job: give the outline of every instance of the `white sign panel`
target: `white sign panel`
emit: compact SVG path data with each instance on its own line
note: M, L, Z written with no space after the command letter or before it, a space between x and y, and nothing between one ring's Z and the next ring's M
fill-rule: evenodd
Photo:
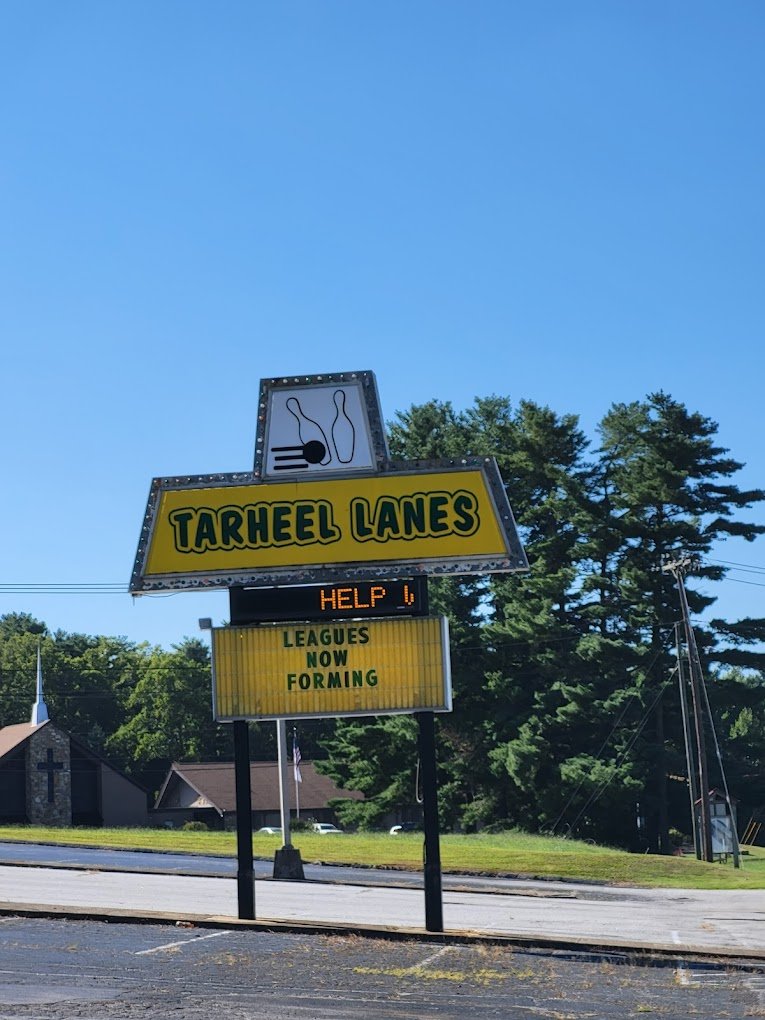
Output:
M375 438L370 427L368 400L361 379L348 374L340 376L313 377L285 381L279 385L269 385L265 395L263 443L260 453L263 477L273 480L324 475L375 471L377 464Z

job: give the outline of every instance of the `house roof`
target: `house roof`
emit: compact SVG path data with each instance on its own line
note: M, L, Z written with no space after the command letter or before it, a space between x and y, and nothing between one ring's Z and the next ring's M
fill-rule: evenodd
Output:
M183 782L221 813L236 811L234 765L230 762L213 762L209 763L173 763L158 795L154 810L164 810L163 802L173 781ZM344 799L363 800L363 794L359 791L340 789L330 777L320 774L314 763L303 760L300 765L302 781L299 785L300 810L325 809L331 799ZM278 762L256 762L250 764L251 799L252 811L276 811L280 810L278 767ZM294 787L292 773L290 768L290 801L294 800Z
M0 759L24 743L35 731L48 724L48 721L38 724L25 723L10 725L0 729Z
M71 746L86 756L104 765L110 770L135 786L144 794L148 793L147 789L133 778L117 768L102 755L94 751L72 734L57 727L49 719L39 724L25 723L10 725L0 729L0 762L7 755L21 746L35 732L45 726L53 726L60 732L66 733L69 738Z

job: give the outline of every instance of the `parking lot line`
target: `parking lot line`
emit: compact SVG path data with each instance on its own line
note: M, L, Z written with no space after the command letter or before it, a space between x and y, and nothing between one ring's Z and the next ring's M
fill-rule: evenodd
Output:
M135 956L146 955L182 946L194 942L194 943L209 939L216 938L231 933L230 930L222 930L188 939L177 941L134 953Z

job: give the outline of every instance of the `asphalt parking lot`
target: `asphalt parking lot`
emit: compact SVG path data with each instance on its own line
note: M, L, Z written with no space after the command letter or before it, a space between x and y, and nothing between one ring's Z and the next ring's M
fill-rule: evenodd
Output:
M765 976L751 971L673 961L651 966L628 954L552 953L503 945L386 940L344 935L318 935L196 928L166 924L133 924L7 916L0 919L0 1020L27 1018L43 1020L133 1020L139 1016L159 1020L206 1020L218 1016L227 1020L330 1020L384 1020L427 1020L548 1018L555 1020L625 1020L634 1017L723 1019L765 1016Z

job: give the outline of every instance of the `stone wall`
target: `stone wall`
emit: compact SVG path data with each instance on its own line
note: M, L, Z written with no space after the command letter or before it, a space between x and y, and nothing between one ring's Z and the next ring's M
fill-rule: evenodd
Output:
M65 827L72 825L71 768L69 736L48 722L34 732L27 743L26 760L27 812L29 824Z

